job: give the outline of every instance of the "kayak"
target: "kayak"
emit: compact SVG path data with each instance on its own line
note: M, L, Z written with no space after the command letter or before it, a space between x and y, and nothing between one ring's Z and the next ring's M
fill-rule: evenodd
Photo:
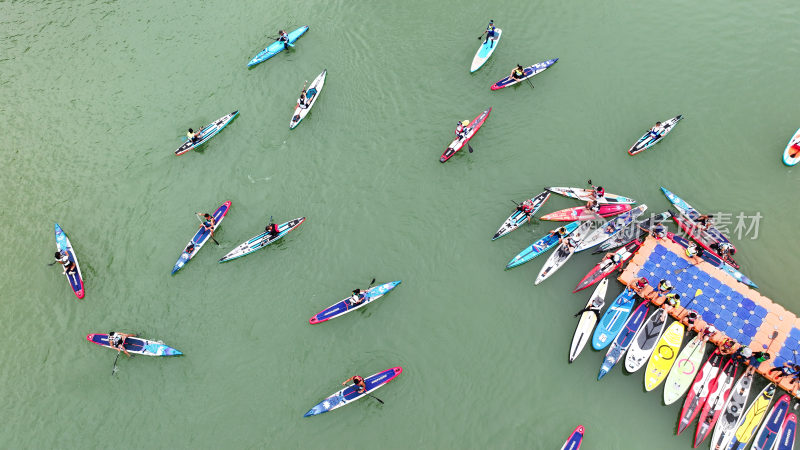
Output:
M758 287L755 283L742 273L725 262L718 256L711 252L704 251L701 256L702 259L712 265L721 269L733 277L738 281L749 286L757 289ZM682 237L669 232L667 232L667 238L685 248L689 246L689 241Z
M710 389L715 388L715 382L722 366L723 360L723 356L718 349L713 352L697 374L688 392L683 405L680 416L679 425L676 434L678 435L688 427L698 414L705 403L709 395Z
M709 387L709 394L699 416L693 447L696 448L702 443L711 431L723 410L732 389L736 376L737 370L739 363L730 358L716 379Z
M632 257L642 244L640 241L632 241L625 246L612 253L609 253L588 272L579 282L573 291L573 293L580 291L605 278L611 274ZM615 255L620 259L615 263L613 259Z
M151 356L173 356L182 355L182 352L168 346L159 341L152 341L136 337L129 337L124 340L123 347L130 353ZM108 334L90 334L85 338L90 342L109 348L113 348L108 341Z
M793 413L789 413L786 418L781 428L779 439L774 449L777 450L793 450L796 436L797 426L797 416Z
M754 369L748 369L745 373L737 382L723 408L723 412L717 422L712 435L711 445L711 449L719 450L727 448L732 439L750 392L753 379Z
M631 345L635 336L642 325L648 312L649 304L649 300L645 300L632 312L624 326L622 331L617 335L608 350L597 377L598 381L602 379L616 364Z
M696 221L701 215L701 213L672 192L663 187L661 187L662 192L678 211L692 221ZM709 226L704 233L709 235L713 240L719 242L730 243L730 241L723 233L713 226Z
M618 296L600 320L598 325L593 334L592 341L592 345L595 350L601 350L611 344L622 329L633 308L635 292L631 289L627 287Z
M596 288L586 305L586 309L593 305L598 312L590 311L584 311L581 315L576 328L570 348L569 359L570 363L574 361L581 352L588 341L599 317L599 312L603 309L608 283L608 279L604 279Z
M63 253L66 252L70 261L74 262L75 266L75 272L65 274L70 285L77 298L81 299L85 296L84 284L78 261L71 243L63 230L57 222L55 225L55 235L57 250Z
M674 127L683 117L681 114L666 121L661 124L662 129L655 138L650 135L649 130L628 150L629 155L634 155L643 151L651 147L662 140Z
M285 47L284 43L280 42L276 41L271 44L259 52L256 56L252 58L248 64L248 68L265 61L270 58L283 51ZM290 45L294 43L310 28L307 26L303 26L287 34Z
M648 392L653 390L663 382L675 362L683 340L685 326L681 323L675 320L667 329L661 337L656 345L654 350L649 359L645 371L644 382L645 390Z
M783 161L785 165L789 166L793 166L800 162L800 130L799 128L790 140L785 149L783 155Z
M664 397L664 401L665 405L670 405L679 399L688 390L691 383L699 369L705 352L705 342L699 334L679 353L676 363L672 367L665 380Z
M265 231L241 244L227 254L219 260L220 263L229 261L252 253L284 237L284 236L298 227L305 221L306 217L300 217L287 222L283 223L278 226L278 234L274 236L270 236L268 232Z
M583 426L579 425L573 432L564 444L560 450L576 450L580 449L585 430Z
M751 448L754 450L771 450L775 444L780 433L780 429L784 422L790 406L790 395L784 394L779 398L762 424L755 438Z
M633 373L639 370L649 359L661 337L666 325L667 311L661 308L656 308L637 332L626 355L625 362L625 368L628 373Z
M224 128L238 115L239 111L237 110L220 118L200 130L200 135L198 140L194 142L188 139L175 151L175 155L181 155L193 149L197 148L209 140Z
M535 281L536 286L548 278L567 262L574 253L574 249L591 230L592 226L592 222L585 222L566 237L567 241L559 245L550 256L541 269Z
M620 232L631 224L633 220L642 215L647 209L647 205L643 204L608 221L599 227L582 242L576 250L578 252L586 250L607 240Z
M614 249L634 240L638 240L643 241L643 239L650 231L652 227L663 222L671 217L671 213L667 212L662 212L651 217L651 218L642 220L625 228L604 242L600 244L598 248L591 254L597 254Z
M454 155L458 151L466 145L480 128L488 117L492 109L491 107L484 111L470 122L467 127L468 131L463 138L457 138L452 141L440 158L440 162L444 163Z
M545 189L553 193L586 202L594 198L594 190L590 189L570 187L546 187ZM633 199L610 193L604 193L604 196L597 200L599 204L633 204L637 202Z
M317 324L343 315L356 310L366 305L371 302L380 298L402 282L399 280L373 287L367 290L365 299L357 305L353 306L349 296L333 305L321 311L309 319L309 324Z
M497 90L517 84L542 72L557 62L559 58L555 58L538 63L523 69L524 76L518 79L511 76L510 75L498 81L493 85L491 86L491 90Z
M736 431L728 447L731 450L743 450L747 445L764 418L776 390L775 384L770 383L763 389L746 411L738 423Z
M507 263L506 269L509 269L518 266L527 262L556 246L559 242L559 238L552 235L556 230L551 230L551 232L524 249ZM582 222L576 221L565 225L564 226L568 234L572 233Z
M495 240L515 230L524 223L530 220L549 197L551 194L546 191L529 200L532 202L532 210L529 215L516 209L496 232L492 239Z
M720 244L721 242L713 238L712 235L701 229L700 225L684 217L680 217L678 214L673 214L673 220L685 233L702 247L710 254L718 255L712 247ZM739 265L729 257L729 258L724 262L735 269L739 269Z
M299 99L293 115L290 121L290 129L294 129L303 119L308 114L315 103L324 85L327 72L326 69L316 77L306 91L307 99L310 99L309 104L301 107L299 103Z
M355 401L380 388L395 378L403 371L402 367L394 367L364 378L364 382L366 386L366 391L358 394L358 387L353 384L335 393L316 405L305 414L304 417L312 416L331 411Z
M501 37L502 31L500 28L495 28L496 36L492 39L487 39L485 43L482 43L475 55L471 64L470 72L473 73L482 67L495 50Z
M202 247L209 239L211 235L201 224L198 230L185 247L173 268L171 274L175 274L179 270L191 259L197 254ZM231 205L231 201L227 201L221 205L212 215L216 223L214 227L214 232L217 229L227 213ZM194 249L190 254L185 251L189 244L194 244Z
M577 220L582 221L596 219L599 217L608 217L623 213L632 209L630 204L604 204L599 206L598 212L592 211L584 207L576 207L560 210L541 217L540 220L563 221L573 221Z

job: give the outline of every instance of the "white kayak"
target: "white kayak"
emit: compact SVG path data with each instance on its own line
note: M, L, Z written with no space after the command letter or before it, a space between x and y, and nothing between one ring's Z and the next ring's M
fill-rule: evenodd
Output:
M598 320L599 312L603 308L605 301L605 297L608 285L608 278L604 278L597 286L585 307L593 307L597 312L589 310L582 313L575 331L570 349L569 360L570 363L576 359L592 335L593 330Z
M326 77L327 71L326 69L316 77L306 91L307 100L308 104L305 106L301 106L298 98L298 102L290 122L290 129L294 129L303 119L309 112L315 103L323 87Z
M659 307L651 314L637 332L629 349L626 355L625 364L625 368L629 373L633 373L639 370L648 361L650 356L654 350L665 328L667 316L667 311Z
M573 232L566 237L566 242L560 244L550 256L542 268L535 281L535 285L539 284L554 273L568 261L582 241L589 233L592 229L594 222L590 220L583 223Z

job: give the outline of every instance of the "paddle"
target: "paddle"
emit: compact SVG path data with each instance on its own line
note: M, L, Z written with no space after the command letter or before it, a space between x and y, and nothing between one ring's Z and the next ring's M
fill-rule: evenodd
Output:
M775 330L770 337L770 342L769 346L762 344L762 348L766 349L768 351L772 344L779 334L777 330Z
M373 278L369 285L368 284L367 290L372 287L373 283L374 284L376 280L376 278Z
M213 237L213 234L209 234L209 236L214 243L219 246L220 245L218 241ZM200 218L200 213L196 213L196 216L201 223L202 225L203 221L201 217ZM209 233L213 233L213 229L212 231Z
M675 275L679 274L687 269L692 266L694 266L698 263L691 263L685 267L679 269L674 272Z
M48 264L47 265L47 266L51 266L57 263L58 262L57 260L52 262Z
M116 356L112 370L112 377L117 371L117 362L121 351L118 351L117 355Z
M684 307L684 311L688 311L689 310L689 306L695 301L697 297L703 293L702 289L697 289L694 296L688 304ZM681 318L678 320L682 320L683 318L681 313ZM686 332L687 334L689 330L687 327Z
M365 393L365 395L369 396L375 399L381 403L382 404L384 404L384 402L380 399L376 397L369 393Z
M529 84L532 89L535 88L533 84L532 86L532 82L528 79L525 80L528 81Z
M469 143L468 141L467 144L469 153L473 153L474 150L473 149Z

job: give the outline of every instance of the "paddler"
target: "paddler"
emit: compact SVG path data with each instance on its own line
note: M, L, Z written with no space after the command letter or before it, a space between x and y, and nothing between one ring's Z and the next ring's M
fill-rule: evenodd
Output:
M587 202L586 209L593 212L598 212L600 208L600 205L598 201L594 199L591 199Z
M277 224L270 222L265 228L265 232L268 233L268 236L277 236L280 232L279 233L279 228Z
M187 246L184 251L186 254L191 255L193 252L195 248L195 246L193 242L190 242Z
M713 225L713 215L702 215L696 219L695 222L699 225L700 225L702 230L707 230L709 227Z
M594 297L591 303L587 306L574 314L574 317L578 317L585 312L591 312L595 314L599 320L600 316L600 312L602 309L604 303L604 299L600 297Z
M189 128L187 134L187 139L191 141L193 144L200 140L200 139L202 132L202 128L200 131L194 132L192 128Z
M293 46L289 41L289 37L287 33L283 30L279 30L278 33L278 42L282 42L284 45L284 49L288 49L289 47L293 47Z
M485 31L481 35L478 39L482 38L485 33L486 39L484 40L484 44L488 42L491 38L492 42L489 48L493 47L496 40L497 33L494 24L493 20L490 20L488 25Z
M673 290L673 287L670 281L665 279L661 279L658 285L657 290L659 295L665 295L669 293L669 292Z
M517 211L523 212L528 218L529 222L530 221L533 211L534 204L532 200L528 199L521 203L516 207Z
M609 253L605 256L601 262L601 270L605 270L620 263L622 258L618 253L614 252L615 253Z
M455 134L458 139L462 139L465 138L469 131L467 127L471 121L467 120L463 120L463 121L458 122L455 132Z
M524 69L521 65L517 64L517 65L511 72L510 77L513 79L518 80L522 80L525 76Z
M359 375L355 375L343 382L342 385L346 385L347 383L352 381L354 385L358 387L357 391L358 393L362 393L366 392L366 385L363 378Z
M206 230L208 230L213 233L213 230L216 224L216 222L213 216L207 213L202 214L198 212L196 213L198 216L202 216L203 220L202 225Z
M650 137L652 137L654 141L655 140L659 138L660 138L662 131L663 133L662 123L658 120L655 125L649 130Z
M722 259L726 262L730 260L733 254L735 254L735 249L732 244L726 242L721 243L713 243L710 247L715 250Z
M123 352L129 357L132 356L128 352L124 347L125 340L129 337L135 337L135 334L128 334L111 331L108 335L108 342L111 347Z
M306 109L309 105L309 102L307 96L306 88L307 80L306 80L301 91L300 98L299 96L298 103L298 107Z
M349 298L351 306L359 305L365 301L367 296L367 291L362 290L358 288L352 291L353 295Z
M592 181L588 179L588 184L590 184L592 188L591 198L592 198L599 201L603 198L605 194L605 189L601 186L597 186L593 185Z
M796 375L800 373L800 365L796 364L792 364L787 361L780 367L775 367L769 370L770 374L774 372L780 372L780 374L776 376L776 381L788 375Z
M702 250L699 248L695 242L691 242L686 248L685 251L687 257L690 258L698 257L702 256Z
M54 256L55 260L61 265L64 270L63 274L67 273L68 268L71 268L70 273L75 271L74 270L75 265L74 262L70 261L68 252L57 251Z
M551 237L558 238L560 243L562 239L568 235L567 231L565 227L560 227L560 228L553 230L550 232L549 237Z
M676 308L681 305L680 304L680 294L676 293L670 293L665 296L665 301L663 302L674 308Z

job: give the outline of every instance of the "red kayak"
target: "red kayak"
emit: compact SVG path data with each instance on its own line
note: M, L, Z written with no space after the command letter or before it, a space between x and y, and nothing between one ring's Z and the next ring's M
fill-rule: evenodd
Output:
M737 372L738 362L730 358L716 379L713 387L709 386L709 395L706 402L701 411L693 445L696 449L711 432L713 428L725 407L733 387Z
M684 216L674 215L673 219L676 223L690 238L696 242L706 250L714 255L718 255L720 254L710 247L719 244L723 242L715 238L712 234L702 230L700 225ZM738 270L741 267L730 257L723 261Z
M539 220L562 221L591 220L599 217L608 217L620 214L628 211L632 209L631 204L602 204L596 212L589 210L584 207L574 207L558 211L542 216Z
M723 356L718 348L709 357L696 376L692 385L686 397L681 412L679 426L676 434L679 434L689 426L704 406L708 397L710 387L716 388L715 382L722 366Z
M614 252L607 253L605 257L591 270L587 274L578 284L572 292L575 293L589 287L605 278L616 270L634 255L634 254L642 244L639 240L634 240ZM614 262L614 255L618 255L618 260Z
M454 155L458 151L465 146L483 124L490 113L492 108L491 107L483 112L470 122L467 128L467 132L464 137L455 139L447 148L440 158L440 162L444 163Z

